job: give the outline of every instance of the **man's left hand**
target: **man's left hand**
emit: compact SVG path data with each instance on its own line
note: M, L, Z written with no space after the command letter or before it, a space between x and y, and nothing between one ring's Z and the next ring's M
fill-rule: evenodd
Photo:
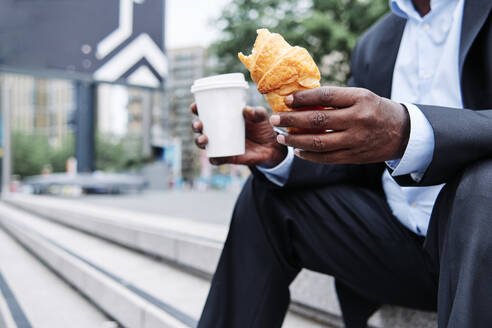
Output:
M381 162L402 157L409 139L410 127L409 114L403 105L385 98L380 97L366 89L342 87L321 87L314 89L300 91L285 98L285 102L288 106L297 111L280 113L269 118L272 124L279 127L292 127L304 129L323 129L332 131L321 134L302 134L278 135L277 142L296 148L296 155L310 161L328 164L355 163L356 164ZM309 108L320 108L331 108L322 110L309 110Z

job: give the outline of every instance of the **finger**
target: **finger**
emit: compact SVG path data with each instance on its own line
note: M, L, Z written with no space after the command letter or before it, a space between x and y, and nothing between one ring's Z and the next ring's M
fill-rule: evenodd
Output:
M343 150L339 150L331 152L327 152L323 153L305 151L296 149L294 153L297 156L303 159L313 162L325 164L342 164L355 163L351 159L351 155L350 151L345 149Z
M343 130L349 127L350 117L350 111L347 109L329 109L325 110L308 111L292 112L285 112L274 115L269 119L272 125L280 127L291 127L307 129Z
M230 164L232 157L213 157L215 158L210 158L209 161L212 165L217 165Z
M239 157L241 156L229 156L225 157L218 157L210 158L209 161L211 164L216 165L231 164L235 164L240 163L239 161Z
M326 86L317 88L299 91L285 98L285 103L288 107L293 108L313 107L317 106L328 107L340 107L338 108L348 107L354 104L359 96L359 94L363 89L344 87L339 87Z
M265 108L261 107L255 107L246 106L243 111L243 115L245 119L254 123L258 123L264 121L268 119L268 114Z
M209 160L211 164L216 165L231 164L252 165L256 165L257 163L257 159L254 154L246 152L245 154L241 155L224 157L220 157L210 158Z
M194 120L192 123L192 128L193 132L197 133L201 133L203 129L203 125L201 121L199 120Z
M198 115L198 112L196 103L194 103L190 105L190 109L193 114Z
M324 134L290 135L285 135L279 134L277 137L277 141L281 144L289 146L306 151L317 152L330 152L348 148L350 145L350 139L348 133L342 132L329 132Z
M195 138L195 143L199 148L204 149L208 143L208 138L204 135L203 134Z

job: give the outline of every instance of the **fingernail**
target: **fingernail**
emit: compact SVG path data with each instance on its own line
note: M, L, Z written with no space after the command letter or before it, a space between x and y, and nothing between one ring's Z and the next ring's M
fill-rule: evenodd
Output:
M200 135L198 138L198 142L201 143L205 142L205 136L204 135Z
M295 149L294 152L295 155L299 157L301 157L301 151L299 149Z
M289 106L293 103L294 99L293 95L289 95L285 97L284 101L287 106Z
M280 123L280 116L278 115L272 115L270 118L270 123L273 125L279 125Z
M193 126L196 130L198 127L198 122L194 121L196 122L193 122Z
M281 134L278 134L276 140L277 138L277 142L283 145L285 145L285 136Z

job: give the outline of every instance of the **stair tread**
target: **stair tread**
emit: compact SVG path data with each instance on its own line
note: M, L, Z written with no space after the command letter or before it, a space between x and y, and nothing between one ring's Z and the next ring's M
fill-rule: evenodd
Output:
M0 271L5 283L14 295L17 302L32 326L38 328L62 328L71 327L75 328L102 327L110 320L97 308L69 286L60 278L39 262L40 261L22 247L10 236L0 229Z
M43 236L105 271L121 279L128 285L132 286L194 319L198 320L206 298L210 284L207 280L192 275L156 259L87 234L19 210L0 204L0 212L4 215L8 215L17 221L32 228ZM289 313L283 327L324 327L295 314Z

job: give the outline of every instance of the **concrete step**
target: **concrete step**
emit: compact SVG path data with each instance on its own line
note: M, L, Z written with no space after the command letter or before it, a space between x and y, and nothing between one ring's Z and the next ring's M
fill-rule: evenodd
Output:
M205 223L187 219L130 211L107 206L94 205L76 201L42 196L33 196L18 194L13 194L8 198L2 201L35 214L54 221L106 239L125 246L190 268L207 276L211 276L215 270L221 250L227 234L228 228L223 225Z
M40 196L13 194L4 202L45 218L77 229L127 247L171 262L199 275L210 278L214 273L227 233L227 227L223 225L211 224L186 219L126 210L119 208L89 204L79 201ZM334 290L332 278L328 276L304 270L291 286L292 306L295 311L311 316L336 326L341 326L340 311Z
M227 226L200 222L193 220L133 211L119 208L90 204L81 201L39 196L14 194L4 201L12 205L48 219L74 228L141 252L163 259L205 277L211 277L217 264L221 250L227 234ZM337 327L342 327L341 314L331 277L307 270L303 270L291 286L292 310ZM381 328L386 327L400 328L415 327L436 327L436 314L387 306L375 314L370 321L373 327Z
M10 236L0 229L0 327L15 328L28 328L32 327L49 328L86 328L90 327L101 328L118 327L118 325L77 292L71 288L59 277L47 268Z
M65 279L83 294L122 325L129 328L173 327L195 327L205 301L209 286L209 280L192 275L149 256L53 222L0 203L0 224L34 254L40 258L54 271ZM323 327L321 325L289 312L283 327Z

